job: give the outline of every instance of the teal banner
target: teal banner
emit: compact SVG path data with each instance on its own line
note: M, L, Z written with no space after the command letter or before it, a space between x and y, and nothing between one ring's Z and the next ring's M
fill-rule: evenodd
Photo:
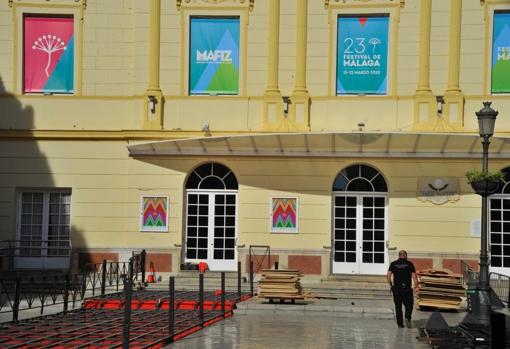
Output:
M190 94L213 94L234 95L239 93L239 41L240 23L239 18L211 18L191 17L190 44Z
M388 38L389 18L386 14L376 16L342 16L338 17L337 68L337 85L336 90L337 94L387 94L387 88Z
M510 12L495 12L494 15L493 40L492 51L492 76L491 93L510 93Z

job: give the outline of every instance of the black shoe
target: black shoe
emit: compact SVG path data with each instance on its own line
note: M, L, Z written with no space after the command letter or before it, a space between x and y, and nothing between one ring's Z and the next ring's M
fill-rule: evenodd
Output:
M407 328L412 328L411 321L411 320L406 318L405 320L405 324Z
M404 328L404 325L402 324L398 324L399 329L400 328Z

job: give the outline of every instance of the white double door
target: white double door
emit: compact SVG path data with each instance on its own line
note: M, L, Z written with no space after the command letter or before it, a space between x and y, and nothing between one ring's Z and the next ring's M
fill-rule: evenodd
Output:
M225 190L216 191L188 190L186 196L186 229L185 244L184 248L185 256L184 260L191 263L206 262L210 270L215 271L233 271L237 270L237 192Z
M388 259L386 247L387 235L387 196L383 194L365 194L344 193L333 195L333 221L332 244L332 273L337 274L386 274L388 265Z
M490 271L505 275L510 276L510 196L507 194L497 194L499 195L494 195L489 198L489 235L490 265Z

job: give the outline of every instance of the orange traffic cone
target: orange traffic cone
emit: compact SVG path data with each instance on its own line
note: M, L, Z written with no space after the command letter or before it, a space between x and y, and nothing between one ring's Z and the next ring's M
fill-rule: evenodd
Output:
M147 277L147 283L155 283L155 278L156 280L155 274L155 270L152 262L150 262L150 267L149 265L150 273Z

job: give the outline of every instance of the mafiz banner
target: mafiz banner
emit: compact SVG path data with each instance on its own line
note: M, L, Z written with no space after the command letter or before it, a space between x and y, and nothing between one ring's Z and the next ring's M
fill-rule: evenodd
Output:
M72 17L24 17L24 92L33 93L69 93L73 92L74 86L74 21Z
M337 85L336 90L337 94L385 94L387 91L387 66L388 44L388 33L389 17L386 15L364 17L358 16L342 16L338 17L337 70Z
M492 93L506 93L510 92L510 12L495 12L494 15L493 41L492 54L492 87L491 89Z
M227 94L231 95L238 94L239 90L239 41L240 23L239 18L203 18L197 17L191 18L190 53L190 94Z

